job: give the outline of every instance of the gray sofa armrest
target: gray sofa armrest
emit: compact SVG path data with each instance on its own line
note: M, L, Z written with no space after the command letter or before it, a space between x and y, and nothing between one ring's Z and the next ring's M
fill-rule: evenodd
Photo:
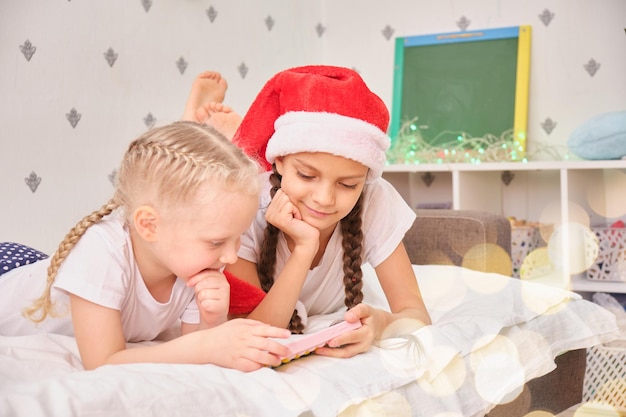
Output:
M405 236L404 243L412 263L417 264L431 264L458 265L485 272L494 272L509 276L512 274L511 250L511 228L509 220L501 215L481 211L436 209L418 209L416 220ZM534 379L525 384L524 391L512 402L497 406L486 417L522 417L534 410L544 410L556 414L581 401L583 381L586 363L585 348L564 353L556 358L557 368L543 377Z
M432 209L418 209L415 222L405 235L404 243L412 263L420 265L429 264L457 265L485 272L494 272L509 276L512 274L511 250L511 228L509 220L502 215L482 211L466 210Z

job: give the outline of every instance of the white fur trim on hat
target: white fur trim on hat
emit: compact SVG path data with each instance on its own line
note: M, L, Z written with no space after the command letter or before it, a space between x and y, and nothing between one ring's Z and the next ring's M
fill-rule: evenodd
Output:
M366 182L371 182L381 176L386 162L386 152L390 145L390 138L376 126L360 119L345 116L334 113L298 111L285 113L276 120L274 125L275 131L268 143L265 157L270 164L274 162L277 157L300 152L324 152L354 160L370 168Z

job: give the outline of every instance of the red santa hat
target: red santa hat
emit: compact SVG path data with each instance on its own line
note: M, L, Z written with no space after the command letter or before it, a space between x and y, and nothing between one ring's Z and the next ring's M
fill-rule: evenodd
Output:
M383 101L369 89L358 73L348 68L329 66L306 66L289 69L278 73L267 82L250 107L232 141L257 160L268 170L277 157L300 152L324 152L352 159L369 167L368 183L381 176L386 160L386 152L390 145L390 140L386 133L389 121L389 113Z
M240 279L227 271L223 271L230 287L230 295L229 314L234 316L247 315L262 301L266 294L262 289Z

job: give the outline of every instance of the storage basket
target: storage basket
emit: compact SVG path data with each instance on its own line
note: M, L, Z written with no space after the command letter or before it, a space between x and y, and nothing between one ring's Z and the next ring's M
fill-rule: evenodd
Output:
M621 412L626 412L626 337L610 343L594 346L587 350L586 361L587 361L583 389L583 402L595 402L609 405Z
M599 249L597 258L587 271L587 278L591 280L606 281L626 281L626 229L622 228L598 227L592 228L598 240Z
M539 247L547 246L541 235L540 228L535 226L514 226L511 230L511 252L513 271L513 276L520 279L520 269L524 260L531 252Z

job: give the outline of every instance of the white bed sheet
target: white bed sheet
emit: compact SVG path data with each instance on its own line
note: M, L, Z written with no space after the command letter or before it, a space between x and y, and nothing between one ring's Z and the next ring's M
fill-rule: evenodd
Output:
M449 417L481 416L499 403L513 399L528 380L548 373L555 367L554 358L564 351L588 347L615 339L617 332L615 317L606 310L569 292L492 274L481 273L453 266L414 266L423 295L435 324L383 341L368 352L349 359L336 359L310 355L275 369L268 368L248 373L206 365L141 364L105 366L93 371L83 371L74 338L57 335L40 335L17 337L0 337L0 416L186 416L234 416L238 417L325 416L352 417L374 415ZM365 267L366 301L382 307L386 304L371 268ZM325 325L336 316L311 318L311 331Z

